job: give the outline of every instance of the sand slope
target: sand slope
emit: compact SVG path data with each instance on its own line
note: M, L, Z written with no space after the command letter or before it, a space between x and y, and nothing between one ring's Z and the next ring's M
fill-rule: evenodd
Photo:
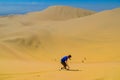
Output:
M120 8L115 9L98 13L92 15L86 16L80 18L76 15L77 9L71 11L71 8L67 7L51 7L46 10L42 12L38 13L32 13L25 15L1 17L0 20L0 76L0 80L50 80L48 79L56 80L60 79L65 80L75 80L79 79L84 80L120 80L119 73L120 75L120 49L119 51L120 43ZM71 67L71 71L59 71L59 70L61 66L59 62L59 60L62 56L70 54L73 56L71 61L69 63ZM71 12L71 14L67 15L67 10ZM52 17L50 16L52 15L56 15L57 16ZM42 13L46 16L44 19L44 17ZM42 15L43 17L38 18ZM61 14L58 12L62 12ZM50 13L50 15L47 14ZM56 11L55 13L53 12Z
M64 80L68 79L71 80L75 79L74 80L82 79L83 80L119 80L120 78L119 74L120 72L120 63L102 63L86 64L81 64L77 63L71 64L72 66L70 67L72 67L70 71L63 70L61 71L58 70L59 68L57 63L51 62L32 62L28 61L30 62L14 61L1 61L0 64L1 65L3 66L0 66L1 71L0 74L0 79L3 80L36 80L34 79L41 80L50 80L48 79L56 80L60 79ZM8 68L8 62L12 64L11 65L10 64Z
M43 21L37 22L33 20L32 21L32 25L24 25L20 23L20 22L16 20L18 17L15 19L13 17L13 20L8 17L2 18L1 21L7 20L6 25L0 28L1 32L0 31L1 35L0 36L2 41L7 45L8 43L17 50L21 51L26 54L29 55L29 54L35 57L35 58L38 57L38 59L41 59L41 55L52 57L52 59L56 59L57 57L55 56L61 56L69 53L74 55L77 59L76 61L80 61L81 59L85 57L89 57L89 61L113 61L111 60L119 61L119 50L120 38L117 36L120 36L119 31L120 29L119 24L120 26L119 20L120 14L119 8L117 9L112 10L108 11L105 11L89 16L81 18L74 19L65 21ZM12 23L15 21L16 23L17 24ZM25 22L23 18L23 22ZM54 52L54 55L50 55L53 54ZM77 55L79 54L80 56Z

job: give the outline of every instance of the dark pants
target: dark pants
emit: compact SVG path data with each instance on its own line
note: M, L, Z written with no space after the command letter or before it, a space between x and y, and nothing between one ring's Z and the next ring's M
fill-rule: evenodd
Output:
M65 70L67 66L67 64L65 62L61 62L61 63L64 67Z

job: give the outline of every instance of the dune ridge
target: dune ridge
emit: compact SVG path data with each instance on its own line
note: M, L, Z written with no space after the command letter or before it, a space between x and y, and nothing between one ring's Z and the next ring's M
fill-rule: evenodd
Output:
M97 13L94 11L86 10L84 9L76 8L68 6L51 6L42 11L36 12L27 13L27 14L20 16L22 15L14 15L16 16L12 15L11 17L13 18L17 17L26 19L25 18L29 19L27 20L33 20L31 19L37 20L41 20L39 21L43 20L47 20L51 21L52 19L52 21L59 20L57 21L62 20L66 20L78 18L91 15ZM9 17L11 16L6 16Z

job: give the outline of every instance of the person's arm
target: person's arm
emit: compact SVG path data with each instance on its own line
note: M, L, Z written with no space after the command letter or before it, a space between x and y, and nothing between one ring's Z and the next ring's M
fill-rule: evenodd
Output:
M66 60L66 64L69 70L69 68L70 68L67 61Z

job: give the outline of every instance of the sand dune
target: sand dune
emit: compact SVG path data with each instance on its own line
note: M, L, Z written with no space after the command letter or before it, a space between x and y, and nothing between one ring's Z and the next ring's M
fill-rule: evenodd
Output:
M63 22L59 24L55 24L55 26L58 26L55 28L60 28L57 30L62 31L63 34L65 35L69 34L67 35L79 35L77 34L82 35L82 34L85 35L92 35L89 37L92 38L94 37L90 37L93 36L96 38L98 35L99 40L100 38L102 39L105 40L102 38L101 37L104 37L105 35L105 38L110 37L114 39L117 39L117 41L119 37L115 37L120 35L118 34L120 29L119 24L120 24L119 22L119 18L117 17L120 17L120 12L119 12L120 10L119 9L115 10L117 9L114 10L101 12L90 16L77 19L66 21L65 23ZM86 36L88 37L90 36ZM65 33L67 34L64 34ZM113 38L114 37L116 38Z
M48 79L56 80L60 79L65 80L69 79L70 80L76 79L89 80L118 80L120 79L119 75L120 71L120 49L119 51L120 43L120 21L120 8L115 9L101 12L94 14L94 12L68 7L56 6L52 7L50 7L47 9L41 12L30 13L25 15L18 15L14 16L0 17L0 73L0 79L3 80L36 80L34 79L41 80L50 80ZM62 56L70 54L74 57L73 58L69 63L71 67L71 71L59 71L60 65L59 60ZM86 16L82 17L80 17L84 15ZM70 13L69 15L67 14Z
M97 12L83 9L77 8L66 6L51 6L46 9L42 11L38 12L33 12L23 15L17 15L7 16L5 17L11 19L9 20L13 19L22 22L20 23L27 25L25 26L30 25L34 22L32 21L33 19L35 23L36 20L37 22L40 21L44 20L47 21L45 20L52 21L59 20L57 21L62 20L66 20L78 18L91 15L96 13Z
M56 59L57 57L55 56L63 55L69 53L74 53L74 55L77 59L77 61L81 61L83 57L88 57L90 60L87 62L96 61L113 61L111 60L119 61L119 50L120 38L117 36L120 36L119 31L120 30L119 25L120 25L119 20L120 15L119 8L113 10L105 11L89 16L75 19L64 21L41 21L40 23L33 20L32 21L33 24L28 26L22 26L20 22L19 21L17 22L17 18L12 20L10 22L9 17L2 18L1 21L4 20L8 21L6 22L7 26L1 27L1 34L0 36L2 41L4 41L4 43L8 44L19 50L23 52L27 51L26 54L30 54L33 56L38 57L38 59L42 57L40 55L42 54L46 56L51 56L52 59ZM16 20L16 21L14 21L18 24L13 24L14 20ZM55 7L56 9L61 8L59 7ZM54 56L50 54L54 53ZM78 52L80 56L79 58L78 56ZM47 9L49 10L44 10L47 11L52 9ZM21 47L16 47L16 46L20 46ZM49 7L52 8L53 10L53 7ZM23 48L24 50L24 51L22 50ZM101 56L105 55L104 56L104 57ZM36 53L35 55L33 54ZM81 58L80 60L78 59ZM87 52L86 50L87 48Z
M40 12L36 12L30 13L26 16L31 17L35 19L36 19L40 20L38 19L47 20L66 20L70 19L83 17L86 16L91 15L97 13L95 11L85 10L86 9L75 8L67 6L53 6L49 7L46 9Z

